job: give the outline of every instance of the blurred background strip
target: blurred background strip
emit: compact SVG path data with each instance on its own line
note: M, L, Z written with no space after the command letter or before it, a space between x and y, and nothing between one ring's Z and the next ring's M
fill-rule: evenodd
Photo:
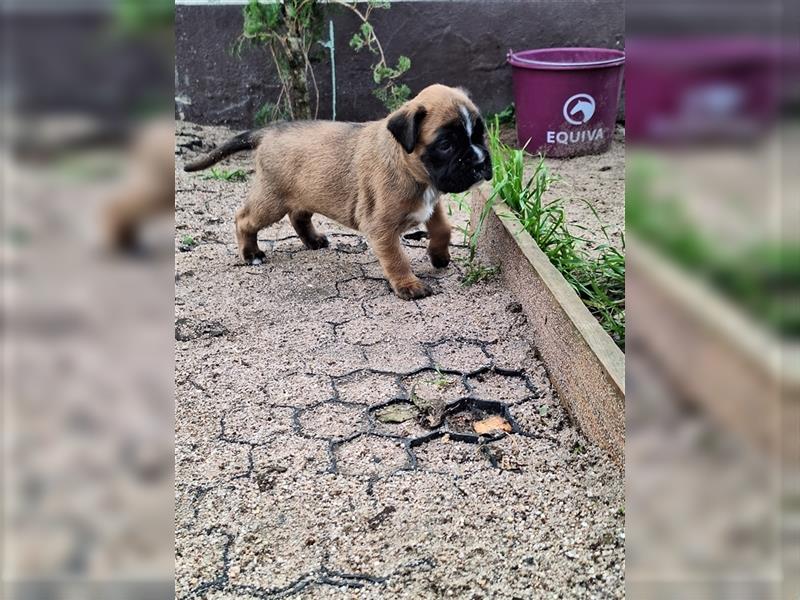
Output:
M173 6L171 1L27 1L4 1L2 9L2 219L2 438L2 597L10 600L47 598L154 599L173 596L173 400L173 245Z
M631 598L797 598L800 591L800 444L800 252L797 165L800 64L796 6L777 2L701 2L664 4L639 0L628 4L627 127L629 142L626 188L626 226L628 246L628 382L626 475L627 591Z

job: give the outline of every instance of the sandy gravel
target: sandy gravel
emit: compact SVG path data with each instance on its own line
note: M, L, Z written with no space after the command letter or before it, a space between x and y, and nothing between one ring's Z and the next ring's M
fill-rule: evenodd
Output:
M624 596L624 476L569 423L532 348L529 328L510 294L495 280L464 288L457 263L437 271L426 260L424 240L405 242L416 273L435 287L436 295L410 304L394 298L382 277L375 257L359 235L315 216L315 223L332 240L330 249L306 251L286 220L261 232L260 243L268 258L263 266L245 266L238 261L232 231L232 213L245 194L247 183L213 181L178 171L176 203L176 598L620 598ZM226 135L224 130L180 124L177 164ZM458 436L485 412L505 415L514 432L490 441ZM382 423L377 417L388 405L428 403L425 414L401 423ZM222 166L250 170L246 154ZM189 234L200 244L181 252L181 239Z

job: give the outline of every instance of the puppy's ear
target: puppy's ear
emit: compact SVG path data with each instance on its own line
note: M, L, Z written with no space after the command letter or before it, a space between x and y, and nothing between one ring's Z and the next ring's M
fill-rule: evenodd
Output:
M412 115L412 109L402 109L389 118L387 127L394 137L401 145L407 154L413 152L418 140L420 134L421 124L427 113L425 107L418 107Z

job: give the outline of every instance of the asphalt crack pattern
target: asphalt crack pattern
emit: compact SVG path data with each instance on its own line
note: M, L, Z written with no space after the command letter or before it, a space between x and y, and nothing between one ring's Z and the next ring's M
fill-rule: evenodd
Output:
M394 297L363 237L316 217L332 244L325 250L307 251L285 221L262 231L259 239L268 259L261 267L239 264L231 230L232 213L246 192L246 184L217 181L177 172L176 247L187 232L200 242L193 249L176 255L176 599L271 598L571 597L603 598L624 596L623 475L569 422L533 349L531 331L513 298L496 280L464 288L458 263L438 271L427 264L425 231L411 232L402 240L416 273L434 288L435 296L409 303ZM511 430L478 435L473 423L490 416L500 417ZM207 145L225 134L218 129L186 126ZM452 254L461 257L466 250L454 244Z

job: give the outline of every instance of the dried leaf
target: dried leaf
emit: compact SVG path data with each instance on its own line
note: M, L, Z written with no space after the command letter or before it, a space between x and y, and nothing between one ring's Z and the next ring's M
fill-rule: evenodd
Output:
M483 420L474 422L473 425L474 430L480 435L501 431L508 432L513 431L511 426L502 416L494 415Z
M384 423L401 423L415 418L419 412L415 406L405 403L400 403L396 404L392 404L375 412L376 419Z

